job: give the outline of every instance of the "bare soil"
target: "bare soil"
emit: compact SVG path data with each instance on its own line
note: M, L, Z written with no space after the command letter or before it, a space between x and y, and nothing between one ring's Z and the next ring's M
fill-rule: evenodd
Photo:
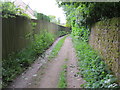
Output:
M68 88L80 88L80 85L86 82L77 74L79 72L77 64L77 60L75 51L73 47L72 41L70 37L67 37L65 40L65 41L58 54L54 59L50 60L48 60L47 56L49 55L51 51L54 46L61 38L58 39L48 51L47 50L44 57L43 55L44 59L39 58L26 72L23 72L25 73L21 75L13 82L15 83L12 83L11 87L18 88L57 88L59 77L59 75L62 69L62 65L66 62L67 59L67 84Z
M86 82L81 78L80 74L79 76L79 72L78 68L76 55L75 50L73 47L72 41L70 37L66 38L68 39L69 46L67 46L68 51L69 49L68 56L68 61L67 68L68 66L67 71L67 84L68 88L81 88L80 85Z
M30 67L15 79L8 87L9 88L27 88L29 84L30 85L32 82L32 78L36 77L38 75L36 73L43 68L44 64L45 66L48 61L48 57L50 54L52 50L59 40L63 38L64 37L60 37L60 39L59 37L47 51L46 49L46 52L35 61Z

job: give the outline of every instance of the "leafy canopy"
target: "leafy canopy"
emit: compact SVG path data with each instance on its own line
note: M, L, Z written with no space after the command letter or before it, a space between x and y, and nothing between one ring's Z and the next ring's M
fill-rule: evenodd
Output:
M110 18L116 17L120 17L120 12L117 10L120 10L120 2L64 2L60 3L60 1L58 1L58 5L64 9L67 19L67 23L72 24L77 23L79 25L83 26L87 26L92 24L98 21Z
M23 9L20 8L15 6L14 3L15 2L2 2L2 4L0 4L0 7L2 7L2 12L1 10L2 14L2 17L6 18L11 17L15 17L16 15L25 16L29 18L29 15L25 14Z
M71 27L72 29L72 34L75 36L80 36L77 38L80 38L85 41L88 41L88 37L90 32L90 27L96 22L107 19L115 17L120 17L120 12L117 10L120 10L120 2L61 2L61 0L57 1L57 2L60 8L61 6L65 12L66 16L67 23L66 25Z

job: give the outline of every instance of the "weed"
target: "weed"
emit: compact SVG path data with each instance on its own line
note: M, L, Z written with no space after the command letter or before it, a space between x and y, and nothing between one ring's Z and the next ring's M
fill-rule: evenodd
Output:
M65 66L64 64L62 68L66 70L67 69L67 65L65 63Z
M67 70L67 65L65 63L62 67L63 70L61 71L59 80L58 84L58 88L66 88L67 86L66 76Z
M73 37L74 46L76 50L77 54L79 61L78 59L78 64L80 68L80 75L81 73L83 77L86 82L86 83L82 85L83 87L88 88L115 88L119 86L116 83L116 78L110 73L112 73L108 68L106 64L104 62L98 55L98 53L93 50L87 43L81 40L77 39L74 39Z
M55 57L55 55L56 57L63 44L65 39L66 39L67 36L65 36L60 40L58 42L53 49L49 57L48 58L50 59Z
M2 62L2 68L3 66L2 72L3 84L2 82L3 87L5 87L11 82L12 82L15 77L20 74L33 63L37 56L42 54L53 42L54 40L54 36L52 34L45 31L43 32L42 32L39 34L35 35L35 38L33 42L32 41L32 45L24 49L19 52L15 53L11 53L8 57L9 58L4 59Z
M35 40L33 42L32 46L34 51L38 54L42 54L54 41L54 36L50 33L47 32L47 31L46 31L39 32L42 34L38 35L37 34L34 36Z
M65 61L68 61L70 59L65 59Z
M63 36L69 34L69 32L67 31L60 31L56 34L59 34L56 36Z

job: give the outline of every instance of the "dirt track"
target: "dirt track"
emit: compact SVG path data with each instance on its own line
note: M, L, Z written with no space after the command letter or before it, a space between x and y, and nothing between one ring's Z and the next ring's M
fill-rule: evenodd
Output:
M30 70L30 69L26 72L27 73L21 76L24 77L29 76L28 78L24 78L24 81L22 78L22 80L20 79L21 77L17 78L20 80L16 80L12 85L12 87L19 88L57 88L58 81L59 77L59 73L60 73L62 69L62 65L64 64L66 59L68 60L67 63L68 68L67 69L67 84L68 88L80 88L80 85L84 83L85 81L76 73L78 72L77 65L75 50L74 50L71 38L69 37L68 36L65 40L65 41L58 54L53 60L47 62L47 63L43 65L39 64L41 63L38 59L39 63L34 63L36 64L32 66L37 69ZM39 66L41 65L42 67ZM35 67L37 66L38 68Z

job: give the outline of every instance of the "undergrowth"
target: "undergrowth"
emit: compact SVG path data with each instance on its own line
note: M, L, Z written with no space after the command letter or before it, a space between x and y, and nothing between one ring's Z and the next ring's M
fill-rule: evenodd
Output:
M55 57L55 55L56 57L61 48L67 36L68 35L65 36L61 39L60 39L53 49L49 57L48 58L50 59Z
M86 83L82 85L82 87L87 88L117 88L118 86L117 82L116 84L116 79L112 74L112 72L108 69L106 64L104 62L100 57L99 55L98 57L98 52L94 51L87 43L88 42L81 41L83 40L76 39L73 37L74 46L76 50L78 59L78 64L80 68L80 73L86 82Z
M2 82L3 87L9 86L8 85L9 83L13 81L13 79L15 79L17 75L21 74L26 68L31 65L37 56L42 54L54 41L54 37L51 33L44 31L39 34L36 34L34 37L34 39L31 45L31 46L28 47L24 49L19 52L15 53L11 53L8 57L8 58L2 60L2 67L3 67L2 71L2 75L3 83Z
M62 71L61 71L58 83L58 88L67 88L67 86L66 76L67 72L67 65L65 63L62 67Z
M71 32L65 31L59 31L57 34L57 36L63 36L69 34Z

